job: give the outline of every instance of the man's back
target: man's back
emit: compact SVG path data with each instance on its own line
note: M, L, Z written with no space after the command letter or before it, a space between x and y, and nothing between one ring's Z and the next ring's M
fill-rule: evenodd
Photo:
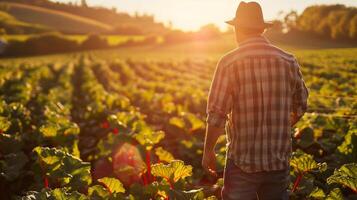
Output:
M218 64L212 84L208 100L207 112L208 114L208 123L215 123L221 127L228 118L227 135L227 141L228 148L227 157L232 159L243 171L252 172L279 170L288 168L288 162L291 150L290 121L290 114L293 112L301 116L306 109L307 90L301 76L298 64L293 56L271 45L264 37L260 36L251 38L241 43L239 48L234 50L223 57Z
M262 35L266 29L274 24L264 21L261 6L256 2L247 2L241 1L237 9L235 18L226 22L234 27L236 37L239 47L223 57L218 63L210 89L207 107L207 124L202 165L205 170L212 175L216 175L216 157L214 148L220 134L225 131L222 129L226 126L227 140L227 157L224 172L224 185L222 189L222 199L229 200L263 199L271 200L288 199L287 188L289 184L289 160L291 152L291 140L290 129L301 117L306 110L308 92L305 85L296 59L291 55L270 44Z

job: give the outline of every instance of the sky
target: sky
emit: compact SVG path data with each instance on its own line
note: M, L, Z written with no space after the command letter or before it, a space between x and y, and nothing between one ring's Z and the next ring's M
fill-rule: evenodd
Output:
M197 30L202 26L209 23L213 23L223 29L226 27L224 21L228 20L234 17L236 9L240 1L238 0L87 0L87 3L92 6L116 7L118 11L126 12L130 14L138 13L141 14L145 13L154 15L157 22L158 21L167 24L171 22L174 28L177 28L185 30ZM350 6L357 6L357 0L255 0L261 4L263 10L264 18L268 20L276 19L280 11L288 12L294 10L301 12L309 5L320 4L344 4ZM54 0L52 1L69 2L80 2L80 0Z

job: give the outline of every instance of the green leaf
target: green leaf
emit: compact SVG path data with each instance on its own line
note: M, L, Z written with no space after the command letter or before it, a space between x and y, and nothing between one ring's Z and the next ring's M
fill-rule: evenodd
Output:
M155 153L158 157L160 161L163 161L168 163L172 161L173 159L174 161L174 159L173 155L169 152L165 150L161 147L159 147L155 149Z
M10 126L11 126L11 122L5 117L0 116L0 134L7 131Z
M165 137L165 133L162 131L142 130L144 131L139 132L138 134L134 135L135 139L142 145L145 146L149 151L153 146L154 145L158 143Z
M355 122L351 122L349 130L345 136L344 135L344 139L343 143L339 146L338 147L338 151L342 154L349 158L349 160L354 161L356 161L357 159L357 123Z
M178 200L202 200L204 199L204 195L202 187L201 189L186 191L175 190L173 189L169 190L169 199Z
M314 133L313 129L309 127L306 127L301 130L300 131L300 139L298 139L298 145L302 148L304 149L310 147L314 142Z
M122 184L118 179L114 178L104 177L105 178L98 179L98 183L99 182L105 185L108 190L112 193L124 193L125 191L125 190Z
M11 181L15 180L17 177L21 175L23 167L25 166L28 161L28 159L26 155L22 152L18 152L16 153L12 153L4 156L0 162L0 175L6 179L6 180Z
M224 186L224 182L223 178L219 178L216 182L216 185L222 188Z
M317 187L310 193L309 197L311 197L315 199L324 199L326 196L323 190Z
M119 117L116 115L109 115L107 119L109 123L110 123L112 127L114 127L118 128L119 133L126 133L128 132L128 128L125 122L124 122L117 118Z
M330 176L327 180L327 182L328 184L337 183L349 188L355 192L356 194L357 190L357 164L355 163L352 163L348 164L342 165L339 169L335 170L333 175Z
M58 188L53 190L47 189L43 189L39 192L35 191L30 191L25 194L26 195L22 197L21 200L87 200L88 198L84 195L76 191L70 193L68 188Z
M172 117L171 119L170 117L169 124L170 124L180 128L185 129L186 125L183 119L182 119L178 117Z
M55 179L60 181L62 186L68 187L73 190L77 190L90 185L92 181L90 171L90 163L84 162L78 158L74 156L59 149L54 148L42 147L37 147L33 150L37 156L38 162L42 169L51 179Z
M331 191L330 192L326 198L326 200L340 200L344 199L343 195L340 189L339 188L335 188Z
M199 129L203 129L205 127L205 123L195 115L191 113L185 113L187 117L188 121L189 120L191 124L191 131Z
M99 185L95 185L93 186L88 188L88 194L92 200L95 200L108 199L110 194L103 186Z
M184 179L184 178L192 175L192 166L188 165L185 165L183 161L179 160L174 160L169 163L170 164L165 165L162 163L152 165L151 172L153 176L162 177L169 180L173 183L177 182L180 179Z
M299 173L304 173L309 172L316 169L317 169L321 171L327 170L326 169L327 166L326 163L318 163L314 160L312 155L304 153L300 151L296 152L295 151L295 155L293 155L293 157L290 162L290 164L294 169L296 171Z
M58 128L53 124L48 124L46 125L42 125L39 130L40 130L40 131L45 138L54 137L57 135Z

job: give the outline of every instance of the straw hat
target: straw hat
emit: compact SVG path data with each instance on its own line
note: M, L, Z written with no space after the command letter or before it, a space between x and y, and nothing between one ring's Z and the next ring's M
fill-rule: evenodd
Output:
M249 2L247 3L242 1L239 5L237 9L235 18L229 21L226 21L226 23L235 26L239 29L239 28L248 29L265 29L270 27L274 24L273 23L264 21L262 10L260 5L256 2Z

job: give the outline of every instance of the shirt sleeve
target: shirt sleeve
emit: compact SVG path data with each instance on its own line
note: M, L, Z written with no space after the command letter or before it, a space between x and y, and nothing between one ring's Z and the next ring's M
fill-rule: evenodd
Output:
M300 67L297 61L295 61L294 65L295 71L294 75L295 85L292 95L292 112L297 115L298 118L301 118L303 116L307 109L307 101L309 94L308 90L303 79L303 78Z
M227 119L227 115L230 113L232 105L231 82L230 74L228 70L229 69L226 65L222 59L218 63L214 74L209 93L208 97L207 108L207 124L217 127L224 127Z

